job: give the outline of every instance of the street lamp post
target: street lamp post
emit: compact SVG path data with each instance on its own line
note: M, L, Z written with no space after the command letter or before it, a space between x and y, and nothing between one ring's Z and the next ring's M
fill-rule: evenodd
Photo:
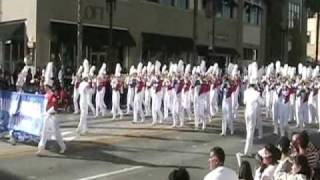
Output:
M106 9L107 13L109 10L109 46L107 51L108 59L109 60L110 60L112 52L113 40L113 12L115 8L116 0L105 0L106 5Z
M77 57L76 66L77 68L80 64L82 59L82 46L83 32L82 25L81 14L81 10L82 2L81 0L77 0Z

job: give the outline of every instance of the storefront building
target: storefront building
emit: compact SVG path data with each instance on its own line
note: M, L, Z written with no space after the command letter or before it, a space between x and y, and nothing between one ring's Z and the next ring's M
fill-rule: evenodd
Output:
M112 55L109 54L109 13L106 9L106 0L81 0L81 19L83 27L83 58L87 58L93 64L99 66L104 61L112 72L116 62L120 62L126 70L131 65L141 61L145 62L159 60L165 63L182 59L188 62L197 63L202 59L208 59L209 64L217 61L222 65L230 61L242 63L247 63L253 61L264 62L265 21L264 6L261 0L222 0L218 5L215 24L215 36L214 55L212 59L210 53L212 37L212 19L207 17L205 11L208 1L204 0L198 0L198 13L196 30L197 34L195 43L193 39L193 30L194 0L117 0L114 12L113 24ZM28 54L31 64L42 67L51 59L60 59L65 66L77 67L77 0L1 0L0 5L1 12L0 19L0 64L13 70ZM199 58L193 59L194 42Z

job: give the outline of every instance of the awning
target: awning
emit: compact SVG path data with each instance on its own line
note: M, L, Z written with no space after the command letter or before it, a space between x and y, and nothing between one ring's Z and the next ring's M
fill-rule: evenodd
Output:
M216 46L214 48L215 54L220 55L225 55L236 56L240 54L235 49L226 47ZM206 56L210 56L208 55L212 54L212 50L209 50L209 46L203 45L197 45L197 50L199 55Z
M193 38L174 36L164 35L160 34L148 33L142 33L143 41L143 47L148 49L157 50L166 50L170 51L171 50L190 51L193 49Z
M83 43L89 45L95 46L108 45L109 43L109 35L110 29L102 27L98 27L86 25L83 25ZM77 42L77 26L76 24L72 24L57 22L51 22L51 29L52 37L54 40L58 40L66 42L75 43ZM113 36L112 41L114 47L133 46L137 45L136 44L133 38L128 30L125 30L113 29Z
M24 39L25 37L25 25L24 20L22 21L18 20L20 21L2 22L0 24L0 39L1 41L12 40L17 40Z

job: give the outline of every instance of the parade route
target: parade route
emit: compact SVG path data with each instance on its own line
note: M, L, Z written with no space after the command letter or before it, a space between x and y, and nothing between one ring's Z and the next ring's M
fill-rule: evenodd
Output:
M64 155L57 154L57 145L54 143L49 143L47 147L50 151L40 158L35 155L36 150L35 146L17 144L15 147L5 142L0 142L0 173L10 175L17 175L16 179L37 179L50 180L56 179L67 180L71 179L78 180L106 179L111 180L119 180L128 179L132 180L151 179L166 179L169 173L174 169L180 167L185 167L189 172L192 179L202 179L208 171L208 151L214 146L219 146L223 147L226 153L226 165L238 171L235 154L243 150L245 133L245 128L242 111L235 123L235 136L228 135L224 137L220 137L221 117L221 113L215 118L206 131L193 130L193 122L188 122L187 126L183 128L171 128L168 122L162 125L152 126L149 118L145 124L132 124L129 116L125 117L124 120L117 120L113 121L109 118L88 119L89 133L85 136L77 136L75 132L75 128L78 122L78 115L59 115L61 129L68 148ZM272 130L270 120L264 120L264 129L266 136L260 141L255 137L253 151L255 152L266 143L273 143L277 140L277 136L271 134ZM249 160L254 168L255 163L254 158L249 158Z

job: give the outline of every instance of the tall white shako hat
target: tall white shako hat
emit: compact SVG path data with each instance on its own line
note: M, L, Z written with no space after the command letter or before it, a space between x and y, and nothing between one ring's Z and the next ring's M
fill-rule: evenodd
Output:
M143 68L143 65L140 61L137 66L137 67L136 71L138 76L141 76L143 74L142 72Z
M29 68L29 67L25 65L24 67L18 75L17 81L16 84L17 87L23 87L24 83L25 83Z
M50 87L52 87L54 82L53 79L53 63L51 62L49 62L46 67L44 78L44 85L46 85Z
M76 76L81 77L81 75L83 71L83 66L81 64L76 74Z
M191 65L189 64L187 64L185 68L184 74L185 76L189 76L191 72Z
M106 65L107 64L103 63L98 73L98 77L103 77L106 73Z
M82 78L88 78L89 76L90 68L89 61L86 59L84 59L83 64L83 69Z
M157 75L161 75L161 64L158 60L157 62L156 60L154 68L156 76Z
M258 66L256 62L253 62L250 66L249 82L249 84L257 84L258 82Z
M162 73L164 75L168 74L167 65L163 65L162 68L161 74Z
M96 68L97 67L93 66L90 68L89 75L91 78L94 77Z
M197 73L198 71L201 75L205 75L207 70L206 67L206 62L203 60L202 60L199 67L201 69L197 70ZM199 71L200 70L200 73Z
M129 73L129 75L132 75L137 73L137 71L134 66L133 64L130 68Z
M122 69L120 64L118 62L116 65L115 72L114 76L116 77L120 77L121 75L121 73Z
M177 73L182 76L184 75L184 64L183 60L180 59L177 66Z

